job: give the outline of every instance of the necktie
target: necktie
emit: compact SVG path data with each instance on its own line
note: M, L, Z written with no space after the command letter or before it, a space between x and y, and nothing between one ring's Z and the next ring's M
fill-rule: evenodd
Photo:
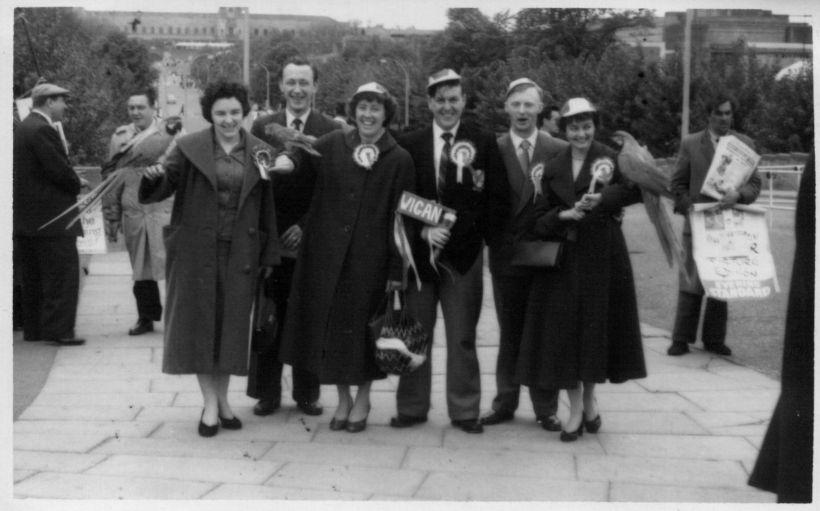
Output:
M297 118L292 121L292 127L296 130L301 132L302 123L301 119Z
M451 139L453 138L453 134L449 132L445 132L440 136L444 139L444 143L440 157L438 178L437 183L437 191L440 198L446 185L446 176L449 169L451 145Z
M529 174L530 158L529 153L530 143L526 140L522 140L519 146L518 157L519 162L524 173L527 177Z

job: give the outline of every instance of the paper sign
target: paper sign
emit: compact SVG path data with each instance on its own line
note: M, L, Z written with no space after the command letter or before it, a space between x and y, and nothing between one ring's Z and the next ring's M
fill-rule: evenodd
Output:
M103 218L102 208L99 204L87 210L81 217L81 220L84 236L77 238L77 248L79 254L103 254L107 253L106 239Z

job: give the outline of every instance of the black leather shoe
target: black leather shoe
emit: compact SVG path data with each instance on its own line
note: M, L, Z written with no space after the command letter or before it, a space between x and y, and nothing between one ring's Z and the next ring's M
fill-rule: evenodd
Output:
M131 336L135 336L154 331L153 321L145 318L140 318L137 322L127 333Z
M689 348L687 343L683 342L673 342L671 346L668 348L667 353L670 356L679 356L685 354L689 352Z
M348 419L338 419L334 417L331 421L328 428L332 431L338 431L345 430L348 425Z
M390 422L390 426L394 428L405 428L413 426L419 424L424 423L428 420L426 416L420 417L411 416L399 414L395 417L391 418Z
M61 346L73 346L82 345L86 343L85 339L79 338L63 338L61 339L52 339L51 341Z
M202 420L202 416L204 416L204 409L198 426L198 434L203 437L212 437L216 435L218 431L219 427L219 423L212 425L206 425Z
M584 429L590 433L597 433L600 429L602 425L602 421L599 413L594 419L590 420L583 419L583 425Z
M370 411L368 407L368 415L365 416L364 419L357 421L348 421L345 430L350 433L356 433L364 431L366 429L368 416Z
M487 416L480 419L480 423L483 425L495 425L512 420L514 417L514 412L498 411L494 411Z
M540 417L536 420L541 426L545 430L553 432L557 432L562 430L561 424L556 415L551 415L546 417Z
M301 412L307 415L313 416L317 416L323 414L323 408L315 402L298 402L297 406Z
M472 433L474 434L483 433L483 427L481 423L478 419L466 419L464 420L452 420L451 424L456 427L467 433Z
M705 344L704 347L705 350L719 355L727 356L731 356L732 352L730 348L724 344L720 343L712 343L710 344Z
M572 442L578 440L583 434L584 425L582 421L577 430L573 432L561 431L560 440L563 442Z
M242 428L242 424L240 420L236 417L231 418L229 419L219 416L219 425L225 429L232 430L238 430Z
M262 399L257 402L253 409L253 413L258 416L266 416L274 413L280 406L280 402L266 399Z

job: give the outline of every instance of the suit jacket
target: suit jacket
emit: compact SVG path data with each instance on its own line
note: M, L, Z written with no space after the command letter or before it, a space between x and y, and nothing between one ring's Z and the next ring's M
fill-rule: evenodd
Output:
M277 174L273 176L278 232L283 233L290 227L299 222L309 209L316 177L316 171L311 167L307 154L300 154L299 168L292 173L283 175ZM283 143L272 136L265 133L265 127L272 122L286 126L286 114L283 110L276 113L258 118L253 124L251 131L253 135L265 141L278 150L283 150ZM319 137L341 127L337 122L312 109L309 114L303 130L304 134Z
M454 139L453 144L463 140L471 141L478 151L472 166L475 170L483 170L485 175L483 187L476 189L470 170L464 170L462 183L457 183L454 169L447 173L445 190L440 200L444 205L457 210L457 220L451 231L451 237L439 258L440 262L463 274L472 266L482 249L482 242L492 245L499 242L501 232L509 214L509 194L504 167L494 134L462 120ZM424 198L438 200L434 155L433 125L401 136L398 143L413 156L416 174L416 193ZM434 280L438 275L429 262L429 245L418 236L413 236L411 243L421 279L427 281Z
M71 166L58 132L39 114L33 112L19 124L14 132L13 151L13 227L15 235L52 237L57 236L82 236L83 232L79 221L69 229L65 228L74 215L70 214L42 230L37 229L74 204L81 189L81 181Z
M529 175L532 168L539 164L544 164L547 173L546 163L554 158L568 146L567 142L550 136L542 131L538 131L530 166L525 172L518 159L518 152L508 131L497 139L499 149L506 171L506 187L510 204L509 213L496 242L489 246L490 268L494 275L503 274L526 274L530 270L511 266L510 261L513 255L515 242L523 235L535 204L535 187Z

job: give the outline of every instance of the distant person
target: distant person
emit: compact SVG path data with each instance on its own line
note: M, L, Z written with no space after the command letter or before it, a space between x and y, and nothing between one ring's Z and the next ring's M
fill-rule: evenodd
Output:
M540 130L555 138L561 138L562 136L559 126L560 112L560 108L555 105L551 105L542 109L538 116L537 123Z
M675 212L685 216L683 232L683 243L686 254L686 264L680 274L677 307L672 335L672 343L666 352L671 356L679 356L689 352L688 345L695 342L700 321L704 290L697 273L692 252L692 235L688 215L693 203L714 202L714 198L702 194L701 189L714 155L719 138L732 134L754 150L754 143L750 138L731 129L736 103L726 95L722 94L707 102L708 126L705 130L685 136L682 141L671 180L671 190L675 198ZM730 356L732 352L725 342L728 316L728 306L726 301L707 297L703 314L701 339L706 350L719 355ZM759 195L761 181L756 169L748 182L737 190L729 189L718 203L724 208L731 207L737 203L752 204ZM684 271L688 274L689 279L685 278Z
M69 91L54 84L42 83L34 87L31 93L33 109L13 132L13 233L22 282L23 339L27 341L49 340L64 346L85 344L85 340L74 335L79 291L79 256L76 245L76 238L84 234L79 221L66 228L73 215L68 215L44 228L39 228L75 204L82 187L88 184L76 174L69 161L66 148L54 123L61 121L67 108L66 101Z
M505 110L509 118L510 130L498 138L498 146L506 168L507 190L511 207L498 242L489 247L490 270L492 274L493 292L500 333L496 372L496 396L492 403L492 413L482 418L482 425L493 425L512 420L519 403L520 387L514 380L527 307L535 272L533 268L515 266L511 264L519 238L523 235L535 204L535 189L531 172L551 160L567 147L567 143L538 130L537 118L543 106L543 90L529 78L519 78L508 85L505 101ZM546 431L561 431L561 424L557 416L558 390L531 387L529 392L537 420Z
M250 109L247 89L239 83L219 81L207 85L200 100L203 118L213 126L179 138L159 164L147 167L138 192L141 203L155 203L175 195L170 225L163 230L167 255L166 307L162 371L168 374L196 374L203 397L204 406L198 427L199 436L213 437L220 429L241 429L242 423L234 414L227 397L230 375L247 375L251 309L259 273L270 273L279 260L274 201L271 181L264 178L254 156L259 151L272 149L265 142L246 132L240 124ZM286 154L275 158L272 172L291 172L295 164Z
M289 174L278 174L273 177L278 232L284 251L281 263L266 284L266 292L275 300L278 320L276 340L266 352L252 354L254 371L248 382L247 395L259 399L254 408L254 414L262 416L273 414L281 405L283 364L278 360L278 348L286 315L295 265L296 253L303 239L302 222L310 206L316 175L312 167L306 165ZM311 108L318 86L318 71L312 64L300 58L294 58L285 63L282 69L279 86L286 103L285 109L274 114L260 117L254 122L251 132L257 137L276 146L275 137L266 133L266 127L273 123L294 129L308 135L319 137L339 128L338 124L326 116ZM292 397L300 411L308 415L320 415L324 409L319 405L320 387L316 376L299 368L292 368Z
M795 252L788 303L783 351L780 395L749 481L750 485L777 494L778 503L812 503L814 408L814 342L815 244L816 230L815 203L815 153L812 152L802 175L798 195L795 219Z
M109 160L103 168L126 173L120 186L110 192L103 200L106 233L110 241L116 242L119 232L123 233L132 266L133 292L136 300L138 317L135 325L128 330L129 335L140 335L154 330L154 321L161 321L162 311L158 281L165 279L165 253L162 230L170 221L173 198L150 204L140 204L138 195L140 183L145 167L156 162L171 143L181 127L179 118L161 120L156 117L156 92L151 86L131 95L127 102L128 115L132 122L116 129L109 144Z
M343 130L349 131L354 128L349 124L347 115L346 114L346 105L342 102L337 102L335 111L335 115L333 119L335 121L341 126Z

